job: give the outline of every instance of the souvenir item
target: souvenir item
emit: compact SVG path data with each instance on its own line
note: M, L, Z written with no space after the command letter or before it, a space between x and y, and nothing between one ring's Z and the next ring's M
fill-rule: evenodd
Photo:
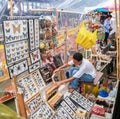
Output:
M8 66L7 68L6 64L5 60L6 62L5 57L4 47L1 49L0 47L0 82L1 82L10 78L9 75ZM2 46L2 45L1 44L1 46Z
M29 71L30 73L34 71L39 68L40 68L40 62L37 62L35 63L30 66L29 67Z
M97 115L104 116L105 116L105 109L99 106L94 106L92 110L92 113Z
M59 112L57 113L61 113L62 116L66 118L64 119L72 119L72 118L63 107L60 106L57 111Z
M34 27L35 33L34 31L35 35L35 48L39 48L39 43L40 45L39 40L39 19L34 19Z
M50 27L52 23L51 22L50 20L46 20L46 27Z
M93 107L93 103L86 98L76 91L73 91L71 95L70 96L71 99L80 106L89 112L92 108Z
M56 86L52 86L46 90L46 99L47 101L52 98L56 93L58 98L59 94L58 92L57 94L57 90L58 90Z
M43 114L43 118L47 119L51 119L50 118L53 114L53 112L51 108L45 103L44 102L41 106L42 112Z
M87 111L83 109L81 107L77 109L76 114L78 116L82 118L86 118L87 114Z
M76 112L77 108L75 104L71 101L69 97L67 97L64 99L66 103L70 106L73 111Z
M40 40L44 40L45 38L45 32L40 32Z
M40 59L40 50L38 49L30 53L30 56L32 64L38 61L40 61L41 57Z
M62 115L60 113L56 112L51 119L64 119L64 117L62 117Z
M40 105L41 106L43 102L42 98L40 94L37 94L37 95L32 98L32 99L27 102L26 103L26 104L29 109L30 113L34 113L37 109L38 110L39 107L40 109Z
M53 58L53 62L55 63L56 68L57 68L63 65L63 62L61 57L59 53L57 56L56 54Z
M46 20L44 19L40 19L40 29L44 29L46 26Z
M51 74L49 70L49 67L47 65L41 68L40 69L41 74L43 78L43 79L45 82L47 84L52 81L51 76Z
M75 119L85 119L85 118L77 116L76 114L74 118Z
M55 95L55 91L50 92L53 94L49 95L46 94L46 96L49 100L48 99L48 103L52 109L57 109L58 108L60 104L63 99L63 95L59 94L61 93L56 93Z
M58 33L56 29L54 28L52 28L52 36L54 36L55 37Z
M34 30L33 19L30 19L29 22L29 34L30 46L30 50L31 50L35 49L35 45L34 36Z
M7 63L9 65L10 65L16 62L27 58L28 56L29 58L28 44L28 40L22 40L24 41L13 42L15 43L5 44L6 57Z
M0 41L3 41L4 40L3 35L3 31L2 24L0 24Z
M25 60L19 63L9 67L9 71L11 79L13 76L16 76L22 73L27 70L28 70L28 67L27 60Z
M14 87L11 85L6 85L2 91L1 90L0 97L0 103L2 103L7 101L13 98L14 98ZM3 87L3 83L6 83L4 82L0 84L0 87ZM8 83L8 80L7 81ZM7 86L7 87L6 88L6 86Z
M29 119L43 119L43 117L41 108L38 109L38 110L29 116Z
M36 112L31 115L30 115L29 119L50 119L53 114L53 112L47 104L43 102L40 106L40 107Z
M36 94L38 91L38 89L30 74L28 74L24 77L18 78L17 83L18 89L18 93L20 91L21 93L21 89L22 90L24 98L24 101L26 101Z
M55 73L57 74L52 75L52 79L54 83L60 81L61 77L60 78L60 73Z
M36 71L31 74L34 80L34 81L39 89L40 89L45 86L45 83L38 69L37 71Z
M21 40L26 39L28 39L28 29L26 28L28 28L27 24L27 20L12 20L10 21L4 21L4 28L5 42L8 43Z
M46 34L45 32L46 38L46 40L51 40L52 36L51 30L50 29L46 29Z
M75 117L75 112L69 107L65 101L63 101L62 100L61 105L73 119L74 115Z
M40 49L44 49L45 47L45 43L41 42L40 43Z

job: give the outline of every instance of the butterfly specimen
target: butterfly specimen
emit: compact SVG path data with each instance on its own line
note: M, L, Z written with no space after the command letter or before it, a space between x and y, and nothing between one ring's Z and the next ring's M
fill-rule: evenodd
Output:
M13 48L12 50L14 53L15 49L15 48Z
M29 35L28 34L23 32L24 39L25 38Z
M10 38L13 40L15 40L15 36Z
M25 20L23 20L23 25L26 25L27 21Z
M14 70L12 69L9 71L13 74L14 74Z
M5 22L5 27L9 27L10 23L9 22Z
M16 36L16 39L19 39L19 36Z
M37 60L39 58L38 51L35 52L37 53L31 53L33 59L34 61L37 57Z
M23 27L23 31L26 31L28 29L25 27Z
M21 69L19 65L18 64L17 70L20 70Z
M20 23L18 26L16 26L13 24L12 23L14 35L16 32L20 33L20 29L21 25Z
M11 58L11 54L9 55L7 55L7 59L10 59Z
M7 49L7 53L10 53L10 49Z
M10 32L10 27L9 29L5 29L7 34L8 33Z

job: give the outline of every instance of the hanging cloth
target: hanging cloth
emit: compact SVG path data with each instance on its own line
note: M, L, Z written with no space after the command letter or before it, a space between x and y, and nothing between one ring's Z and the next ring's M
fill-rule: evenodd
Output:
M96 29L93 33L87 30L85 26L85 25L84 21L81 25L79 32L76 39L76 43L80 45L86 49L88 49L92 47L94 45L95 45L97 37L97 31Z

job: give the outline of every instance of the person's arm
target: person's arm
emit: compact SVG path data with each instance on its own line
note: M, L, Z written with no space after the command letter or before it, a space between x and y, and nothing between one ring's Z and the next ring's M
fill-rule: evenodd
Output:
M65 64L61 66L55 70L54 70L53 74L54 74L59 71L61 71L59 70L67 67L71 65L67 64Z
M73 77L66 79L55 83L54 85L57 87L58 87L63 84L69 82L73 81L72 80L76 79L76 77Z
M56 83L55 82L56 87L60 87L59 86L65 83L70 82L75 79L78 78L79 78L84 74L86 67L84 64L73 76L67 79L60 81Z

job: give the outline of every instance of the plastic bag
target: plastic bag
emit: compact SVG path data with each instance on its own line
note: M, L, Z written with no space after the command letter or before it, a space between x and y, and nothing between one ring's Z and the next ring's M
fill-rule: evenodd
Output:
M81 25L78 35L76 39L76 43L77 43L86 49L88 49L92 47L96 42L97 34L97 30L93 32L93 33L87 30L85 26L84 21Z
M15 112L5 105L1 103L0 104L0 119L22 119L20 116L15 113Z

